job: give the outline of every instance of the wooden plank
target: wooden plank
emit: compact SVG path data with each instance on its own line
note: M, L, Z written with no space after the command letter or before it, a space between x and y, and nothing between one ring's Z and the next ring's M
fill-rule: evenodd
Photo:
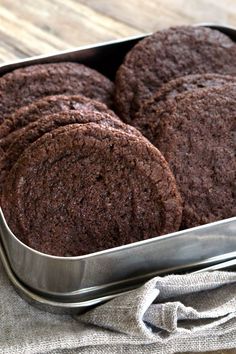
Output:
M212 21L218 23L229 23L236 26L236 0L222 0L217 2L213 0L131 0L127 1L113 0L66 0L39 0L35 1L29 0L24 0L23 5L21 0L0 0L0 36L1 40L0 61L5 61L30 55L43 54L54 51L68 49L75 46L94 43L128 36L174 25L198 23L205 21Z
M35 6L32 8L32 1L26 0L23 7L20 1L5 0L1 0L0 11L1 46L5 48L5 53L9 49L9 57L12 57L12 52L9 47L10 47L11 42L13 46L13 53L16 53L15 57L24 57L30 55L43 54L59 50L68 49L72 47L87 44L101 42L101 41L124 37L130 34L136 34L137 30L118 21L101 14L97 14L94 10L84 5L72 0L65 1L57 0L53 1L41 0L34 2ZM0 57L1 61L9 59Z

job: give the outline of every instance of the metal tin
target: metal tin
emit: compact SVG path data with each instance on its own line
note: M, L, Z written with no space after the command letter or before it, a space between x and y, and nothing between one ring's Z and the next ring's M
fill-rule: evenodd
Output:
M6 223L1 208L0 211L0 233L5 252L1 252L9 262L9 267L18 278L21 285L39 296L49 299L55 299L62 302L76 301L82 302L96 299L129 290L153 276L167 271L171 272L177 269L188 269L201 263L214 264L219 262L219 257L224 254L223 260L232 259L232 251L236 251L236 217L218 222L131 244L83 256L73 257L59 257L43 254L23 244L10 230ZM118 67L126 54L136 42L145 37L143 35L119 41L106 43L95 46L82 48L53 55L27 59L0 67L0 75L20 67L38 63L66 61L78 61L96 69L113 79ZM208 25L226 33L236 40L236 30L232 28L221 26Z
M0 258L7 275L18 294L30 304L42 310L49 312L60 314L80 314L94 307L121 295L127 294L130 291L117 292L113 294L85 301L79 301L75 299L66 298L62 299L51 298L46 295L40 295L22 283L13 272L10 265L4 249L0 240ZM193 273L208 271L221 270L232 270L236 269L236 252L232 252L232 253L206 260L197 264L191 264L189 269L183 269L175 270L175 272L187 272L196 268L201 268ZM170 269L163 272L159 271L159 275L165 274L174 271Z
M151 239L83 256L73 257L57 257L41 253L25 245L15 237L6 224L2 211L0 209L0 226L2 241L12 269L22 282L39 293L43 293L51 297L82 300L86 300L110 294L117 291L126 290L135 286L156 275L169 269L179 269L189 267L194 264L207 260L211 258L236 251L236 217L163 236L156 237Z

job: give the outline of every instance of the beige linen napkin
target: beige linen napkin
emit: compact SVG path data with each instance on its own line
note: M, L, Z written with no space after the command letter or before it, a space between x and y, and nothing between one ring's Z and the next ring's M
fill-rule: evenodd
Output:
M55 315L41 311L29 305L17 295L11 286L1 265L0 267L0 352L9 354L28 353L65 353L114 354L127 353L131 354L193 352L236 348L236 273L230 272L218 272L183 275L176 275L154 278L138 289L117 298L90 311L85 314L72 317L63 315Z

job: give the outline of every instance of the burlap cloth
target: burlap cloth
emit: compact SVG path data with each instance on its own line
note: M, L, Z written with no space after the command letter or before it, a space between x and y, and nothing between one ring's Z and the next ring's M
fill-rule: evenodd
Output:
M196 352L232 348L236 348L236 273L230 272L220 272L183 275L176 275L154 278L138 289L98 307L83 315L72 317L63 315L55 315L41 311L29 305L17 295L11 286L1 265L0 268L0 309L1 313L0 328L0 353L71 353L108 354L125 353L135 354L156 353Z

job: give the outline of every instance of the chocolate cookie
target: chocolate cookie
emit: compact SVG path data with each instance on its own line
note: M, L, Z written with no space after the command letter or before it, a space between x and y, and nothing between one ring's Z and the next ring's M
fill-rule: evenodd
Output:
M236 85L226 85L222 87L200 89L177 95L174 100L167 100L162 106L158 105L158 110L157 114L160 118L157 126L152 125L149 137L153 143L164 155L176 179L177 184L184 203L182 227L187 228L231 217L236 215L236 160L235 156L236 148L235 136L236 132ZM155 108L152 106L153 114L156 115Z
M73 256L85 254L121 245L178 230L181 218L181 202L174 178L165 160L157 149L147 142L115 129L107 129L92 122L84 125L74 124L59 128L50 133L45 134L28 148L13 167L5 184L2 207L8 223L12 231L24 242L31 247L45 253L61 256L71 255Z
M189 75L177 78L166 83L161 86L155 94L141 105L140 109L138 114L144 114L146 109L145 106L150 106L150 102L146 102L150 100L156 102L163 101L167 99L172 98L181 93L188 91L192 91L201 88L214 87L218 87L227 84L232 84L230 83L236 84L236 76L225 75L210 73L208 74L201 74Z
M56 113L64 111L70 111L74 110L79 111L84 110L94 110L100 112L104 112L109 114L117 119L119 119L114 112L108 109L106 105L100 102L85 97L81 95L74 95L70 96L60 95L54 96L48 96L36 101L31 104L27 106L22 107L15 112L0 125L0 146L5 152L10 145L18 135L18 129L19 129L41 118L42 116Z
M210 73L214 73L236 75L235 56L236 58L236 46L230 38L218 31L209 28L184 26L159 31L139 42L127 55L116 76L115 100L117 111L124 121L131 122L135 114L139 109L143 101L148 98L160 88L162 84L179 77L191 74Z
M78 63L62 62L64 63L44 64L35 65L17 69L7 74L0 78L0 123L2 123L5 118L10 116L14 111L21 107L29 104L36 100L45 96L61 94L66 95L73 95L81 94L85 96L102 102L110 106L112 105L113 83L101 74L94 70Z
M152 132L155 132L157 125L159 124L158 107L164 105L163 101L170 99L174 99L178 94L199 89L199 88L216 87L221 87L226 84L232 84L236 85L236 76L229 76L217 74L198 74L196 75L190 75L182 77L172 80L165 84L161 86L161 88L141 105L140 110L136 114L133 119L132 124L142 132L142 134L152 140ZM162 112L162 109L159 110Z
M70 111L52 114L41 118L16 131L12 143L9 148L0 159L0 196L1 194L1 188L11 168L21 155L25 149L44 134L49 132L61 126L77 123L83 124L91 122L95 122L108 128L112 127L133 135L139 138L146 140L137 129L122 122L114 115L87 110L83 107L83 111Z

